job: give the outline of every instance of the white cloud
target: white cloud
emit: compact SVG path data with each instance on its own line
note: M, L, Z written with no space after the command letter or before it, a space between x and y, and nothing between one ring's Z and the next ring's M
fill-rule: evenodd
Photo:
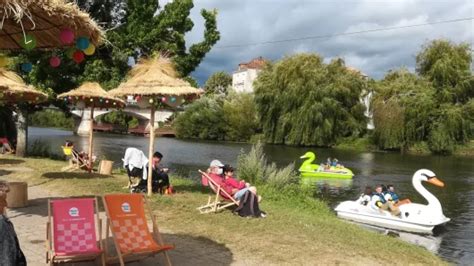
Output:
M186 36L188 43L199 42L203 37L203 21L199 13L202 8L210 9L215 8L219 10L218 27L221 33L221 39L203 61L193 75L203 82L215 71L221 70L232 72L237 68L238 63L248 61L254 57L261 56L274 60L295 52L316 52L327 58L341 57L345 59L348 65L359 68L371 77L380 78L390 69L403 66L413 69L415 64L415 55L426 41L439 38L445 38L457 42L473 42L474 22L467 21L352 35L335 37L327 39L315 39L273 44L224 49L219 47L231 45L340 33L410 25L469 17L474 15L474 4L469 0L452 0L436 1L414 0L381 1L367 0L352 1L336 0L332 1L324 0L318 1L302 0L196 0L191 16L195 24L195 29Z

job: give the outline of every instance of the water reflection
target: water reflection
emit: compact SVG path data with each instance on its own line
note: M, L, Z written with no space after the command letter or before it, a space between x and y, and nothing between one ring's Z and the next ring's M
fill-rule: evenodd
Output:
M434 171L446 185L443 189L424 183L425 187L439 199L443 208L444 214L452 219L445 227L444 231L432 239L418 238L415 242L424 243L433 242L432 248L438 246L438 254L442 257L459 264L471 264L474 259L474 164L472 158L466 157L419 156L394 153L373 153L327 149L292 147L276 145L265 145L264 151L268 158L268 163L275 162L279 167L294 163L297 169L302 162L299 157L309 151L315 152L317 156L317 162L325 161L327 157L338 158L341 163L352 170L356 176L351 180L320 180L304 181L309 185L314 186L315 196L325 200L332 207L345 200L356 200L366 186L373 186L377 184L393 184L401 198L408 198L417 203L426 204L425 200L416 192L411 183L412 176L417 169L426 168ZM199 179L197 169L205 169L211 160L219 159L223 162L236 166L239 153L250 149L251 145L247 144L187 141L167 138L160 138L155 141L156 148L165 155L163 163L174 172L192 178ZM120 166L122 157L127 147L135 147L148 153L148 138L119 135L95 134L94 153L100 158L106 158L115 161L116 166ZM30 144L37 140L43 141L57 154L62 154L61 147L65 140L69 139L77 143L80 149L87 150L88 146L87 137L74 136L71 132L58 130L30 128Z

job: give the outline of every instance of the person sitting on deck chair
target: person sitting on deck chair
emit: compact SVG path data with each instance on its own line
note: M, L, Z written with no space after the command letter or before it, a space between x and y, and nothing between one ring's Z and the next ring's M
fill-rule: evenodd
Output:
M6 153L10 154L15 152L13 148L12 147L12 146L9 141L8 138L4 137L1 137L0 140L0 144L3 148L3 151Z
M233 198L239 201L244 195L248 190L257 196L257 191L256 187L250 185L250 184L245 182L244 180L238 181L233 177L234 171L233 167L229 166L231 165L226 164L223 168L224 178L224 182L226 191L230 192L229 194L233 196ZM258 200L260 203L261 199L261 196L258 196Z
M400 212L399 208L394 205L391 201L388 201L383 193L383 189L382 185L377 185L374 193L372 197L371 202L372 206L378 208L380 211L385 210L389 210L392 215L397 216L401 213Z

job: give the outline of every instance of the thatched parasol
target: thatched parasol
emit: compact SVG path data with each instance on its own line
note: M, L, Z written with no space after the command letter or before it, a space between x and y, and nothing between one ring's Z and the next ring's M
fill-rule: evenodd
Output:
M0 0L0 50L15 50L22 49L21 43L24 41L26 33L33 35L36 41L36 47L40 49L48 49L65 46L60 40L60 35L63 30L68 29L74 31L76 36L81 36L89 38L92 43L97 46L102 41L103 33L96 23L92 20L88 14L80 10L76 4L72 3L68 3L64 0Z
M76 106L81 109L86 108L91 108L90 115L89 147L88 153L89 157L89 164L88 169L90 173L92 170L92 161L93 139L93 118L94 108L122 108L125 106L125 102L120 99L110 96L98 83L94 82L85 82L78 88L62 94L58 95L58 99L62 99L69 104Z
M0 103L10 104L21 103L37 103L41 102L46 101L48 97L46 94L35 89L31 86L26 84L25 83L20 76L13 72L5 69L0 68Z
M147 182L148 188L148 195L151 196L152 192L152 158L154 151L155 127L154 128L155 116L155 111L157 108L176 107L187 100L191 100L201 94L199 90L193 87L186 81L179 79L172 62L168 59L160 57L159 58L145 61L137 65L130 73L128 80L120 85L117 89L109 91L112 96L123 97L134 96L140 107L147 107L151 109L150 123L149 126L150 133L149 156L148 178Z

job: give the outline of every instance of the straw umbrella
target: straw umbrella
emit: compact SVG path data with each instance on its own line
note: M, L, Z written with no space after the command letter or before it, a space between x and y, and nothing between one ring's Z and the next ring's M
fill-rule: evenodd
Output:
M50 49L63 46L68 43L68 39L72 38L71 44L74 38L74 35L86 37L95 46L99 45L102 40L103 33L96 23L91 19L87 13L81 11L78 6L73 3L68 3L64 0L0 0L0 50L19 50L33 38L36 43L35 47L42 49ZM63 34L65 38L62 39Z
M150 108L150 120L149 129L150 133L148 174L147 185L148 195L151 196L152 192L152 158L154 151L155 127L155 112L157 109L170 108L175 108L187 100L191 100L199 95L200 91L192 86L186 81L179 79L172 63L167 58L158 57L158 58L146 61L136 66L131 72L127 81L123 83L116 89L109 91L110 94L119 97L123 97L134 96L140 108Z
M86 108L90 108L90 120L89 143L88 155L89 157L89 166L88 168L89 172L92 172L92 161L93 139L93 118L94 108L122 108L125 106L125 102L120 99L111 96L106 93L98 83L94 82L85 82L78 88L62 94L58 95L58 99L62 99L68 104L76 106L81 109Z
M45 93L41 92L26 84L25 83L20 76L15 73L2 68L0 68L0 105L19 104L25 103L30 104L34 104L46 101L48 97ZM20 125L17 137L17 155L24 156L26 151L27 135L27 114L20 111L18 114L18 125Z

